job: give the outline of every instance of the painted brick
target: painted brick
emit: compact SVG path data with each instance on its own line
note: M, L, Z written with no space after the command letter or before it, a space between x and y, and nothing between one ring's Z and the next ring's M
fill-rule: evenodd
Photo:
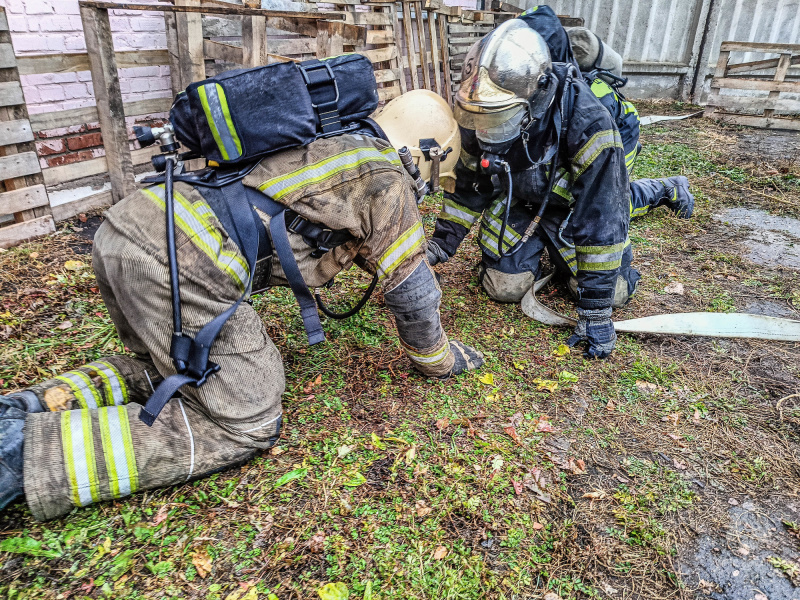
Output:
M54 32L74 32L75 30L74 24L71 20L69 16L63 15L56 15L52 16L48 16L38 19L38 24L41 31Z
M63 86L64 91L66 99L76 99L85 98L88 94L87 85L84 83L71 83Z
M53 139L55 140L39 141L36 142L36 149L39 156L48 156L61 153L65 151L65 147L63 139Z
M136 93L145 92L150 90L149 84L147 80L142 78L132 79L130 88L131 92Z
M106 155L105 149L106 148L102 147L91 148L92 155L94 158L98 158Z
M85 39L82 33L75 35L69 35L65 37L64 42L66 50L70 52L77 52L86 51Z
M102 137L100 133L89 133L71 138L66 138L67 146L71 151L80 150L102 145Z
M58 85L48 85L44 86L41 86L39 91L43 102L53 102L62 101L66 99L65 93L62 86Z
M84 150L79 152L53 157L47 159L48 166L52 167L75 163L93 158L93 153L89 150Z
M63 137L69 133L67 127L54 128L56 129L45 130L37 132L37 136L40 138L50 138Z
M30 15L41 14L54 14L55 12L54 8L51 3L44 0L26 0L25 5L26 13Z

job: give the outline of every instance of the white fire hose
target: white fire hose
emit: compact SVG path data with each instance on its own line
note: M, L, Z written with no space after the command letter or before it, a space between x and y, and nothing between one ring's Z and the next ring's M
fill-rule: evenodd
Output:
M614 322L615 330L620 332L736 338L748 338L783 341L800 341L800 320L788 319L741 313L722 313L695 312L658 315ZM577 321L545 306L538 301L535 294L547 284L553 275L553 273L535 282L522 299L521 308L526 315L543 324L574 327Z

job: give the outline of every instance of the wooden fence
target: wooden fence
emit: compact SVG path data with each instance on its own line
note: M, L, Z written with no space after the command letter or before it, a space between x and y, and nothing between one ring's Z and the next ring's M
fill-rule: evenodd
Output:
M775 116L800 113L800 101L796 95L800 94L800 81L785 81L789 68L800 63L800 45L726 41L722 43L718 62L704 116L710 117L737 124L767 128L800 130L800 120ZM730 64L730 54L737 51L770 54L778 54L780 58L775 58L736 64ZM768 92L767 96L761 96L721 93L725 90ZM789 98L780 94L794 94L796 98Z
M17 63L11 42L5 10L0 6L0 217L9 222L0 229L0 247L5 248L25 240L52 232L56 229L42 178L40 165L33 141L33 135L21 88Z

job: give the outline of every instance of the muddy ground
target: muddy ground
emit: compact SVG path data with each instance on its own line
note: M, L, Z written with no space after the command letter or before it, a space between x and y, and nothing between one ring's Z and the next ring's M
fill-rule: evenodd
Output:
M332 341L323 348L305 348L292 299L281 292L255 302L287 363L286 421L280 449L210 480L82 510L47 525L34 524L22 502L0 515L0 541L0 552L0 589L13 598L268 598L318 598L317 590L326 582L343 581L353 598L542 598L548 590L563 598L800 600L800 397L800 343L621 334L615 354L599 364L563 350L568 331L531 323L516 306L492 304L479 289L475 267L480 255L471 241L449 262L437 268L443 278L442 317L450 336L478 346L488 357L484 370L450 382L433 382L414 376L397 346L380 294L350 324L326 324ZM735 127L693 119L659 123L643 129L645 149L636 166L636 177L687 174L698 199L695 217L682 222L662 208L632 223L631 236L642 281L635 299L615 319L688 311L745 312L800 320L800 135ZM0 254L0 394L104 355L121 350L89 272L91 237L101 217L65 224L55 237ZM541 296L546 304L569 313L571 304L561 287L550 285ZM643 105L642 114L692 112L681 105ZM422 207L427 227L433 222L437 208L432 200ZM274 481L290 473L297 475L276 493ZM338 289L358 287L357 279L348 275Z

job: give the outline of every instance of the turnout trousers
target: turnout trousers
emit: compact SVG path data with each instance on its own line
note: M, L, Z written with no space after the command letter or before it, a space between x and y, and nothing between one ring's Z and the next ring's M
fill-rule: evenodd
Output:
M45 411L27 416L24 447L24 484L26 499L35 518L43 520L61 516L78 506L121 497L134 492L186 482L248 460L258 449L268 448L277 440L281 419L281 398L285 385L281 358L256 311L244 302L225 325L209 357L222 368L200 388L182 387L182 396L169 402L151 428L139 420L140 409L162 377L175 372L169 352L172 329L169 276L163 260L158 260L145 243L137 243L121 233L107 220L96 235L93 262L99 288L122 341L138 357L118 356L100 360L33 387ZM195 244L183 243L179 249L184 329L193 333L232 304L241 291Z
M479 240L482 251L482 260L479 269L480 282L489 297L496 301L514 303L519 302L535 281L541 277L541 258L546 247L552 264L561 275L569 278L570 289L575 295L577 288L577 257L571 238L570 214L568 210L555 207L546 211L535 233L515 254L499 259L497 253L499 225L502 220L504 198L500 197L492 205L482 219ZM615 288L614 307L620 307L627 303L635 292L640 276L639 272L631 266L633 255L629 240L625 246ZM518 205L512 205L505 234L504 248L506 252L520 241L535 212Z

